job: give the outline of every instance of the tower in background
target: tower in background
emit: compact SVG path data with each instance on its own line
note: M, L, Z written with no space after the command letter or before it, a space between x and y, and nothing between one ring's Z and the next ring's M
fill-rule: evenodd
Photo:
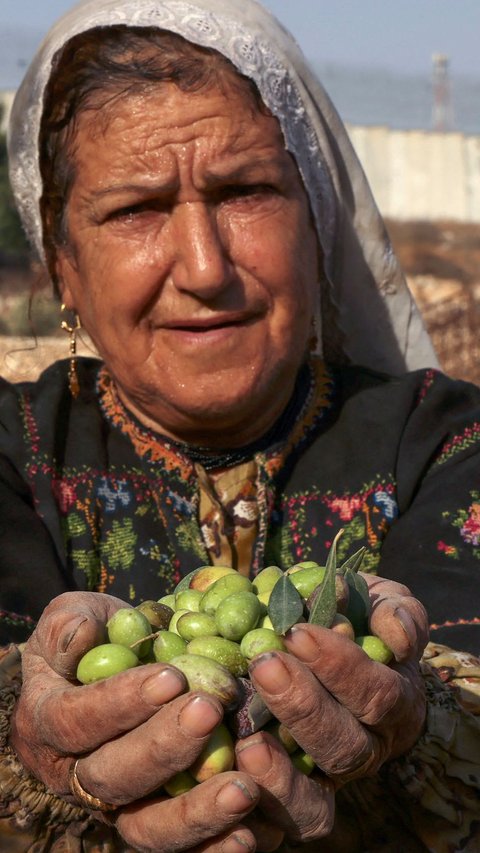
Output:
M451 88L449 74L449 58L443 54L433 54L432 59L432 82L433 94L432 117L432 129L436 131L443 132L448 131L453 129L453 109Z

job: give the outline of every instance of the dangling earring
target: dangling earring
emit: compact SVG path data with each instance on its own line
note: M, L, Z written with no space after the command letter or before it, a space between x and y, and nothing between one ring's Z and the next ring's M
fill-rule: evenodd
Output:
M76 312L72 310L73 318L73 322L69 323L66 319L61 321L61 328L70 335L69 347L70 353L70 361L68 375L70 393L75 400L78 397L80 389L77 371L76 352L76 334L81 328L80 318ZM64 313L68 311L64 303L61 306L61 312Z

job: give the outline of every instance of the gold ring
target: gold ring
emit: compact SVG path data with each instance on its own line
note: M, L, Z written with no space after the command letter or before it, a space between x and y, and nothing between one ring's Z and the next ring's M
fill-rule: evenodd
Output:
M85 808L105 812L116 810L120 806L106 803L98 798L94 797L85 790L79 781L77 774L78 762L78 758L71 767L69 773L69 783L71 791L76 800Z

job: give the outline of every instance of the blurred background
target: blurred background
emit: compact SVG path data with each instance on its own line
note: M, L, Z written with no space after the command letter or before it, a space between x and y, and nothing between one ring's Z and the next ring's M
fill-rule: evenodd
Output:
M397 252L435 344L443 369L451 375L480 383L480 57L478 42L480 30L480 0L303 0L263 0L265 4L293 34L325 86L342 117L368 177ZM59 337L59 309L28 251L9 194L5 146L6 121L14 93L36 48L52 23L73 4L66 0L0 0L0 373L10 378L34 375L53 358L68 356L66 339Z

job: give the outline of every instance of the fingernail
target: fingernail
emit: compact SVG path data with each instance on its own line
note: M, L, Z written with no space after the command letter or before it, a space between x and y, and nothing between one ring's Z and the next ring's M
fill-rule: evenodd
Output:
M241 781L237 780L226 785L219 791L217 798L217 802L226 813L234 814L244 812L256 802L258 797L251 794L248 788Z
M270 693L275 694L282 693L288 688L291 683L291 677L289 672L282 660L272 653L266 653L253 660L249 667L249 672L264 690Z
M237 756L240 760L241 764L241 769L249 773L256 775L264 775L271 769L272 763L272 757L270 747L262 740L251 741L244 745L239 745L236 750Z
M311 662L315 660L319 657L319 647L317 643L306 630L296 627L292 627L286 638L286 642L290 651L299 659L306 662Z
M251 851L256 850L255 842L251 841L244 837L237 834L234 834L225 839L221 846L222 853L245 853L246 850Z
M203 737L211 732L214 727L220 722L222 716L222 712L215 703L205 696L196 696L182 709L179 720L181 728L183 728L188 735L195 737Z
M69 647L74 639L81 625L87 621L86 617L77 616L64 626L58 642L58 650L61 654L67 652Z
M145 701L154 706L160 706L174 698L184 691L185 687L185 681L177 671L166 667L165 669L147 678L140 687L140 694Z
M399 621L405 632L409 641L410 645L414 645L416 641L416 628L410 613L402 607L398 607L394 612L394 617Z

